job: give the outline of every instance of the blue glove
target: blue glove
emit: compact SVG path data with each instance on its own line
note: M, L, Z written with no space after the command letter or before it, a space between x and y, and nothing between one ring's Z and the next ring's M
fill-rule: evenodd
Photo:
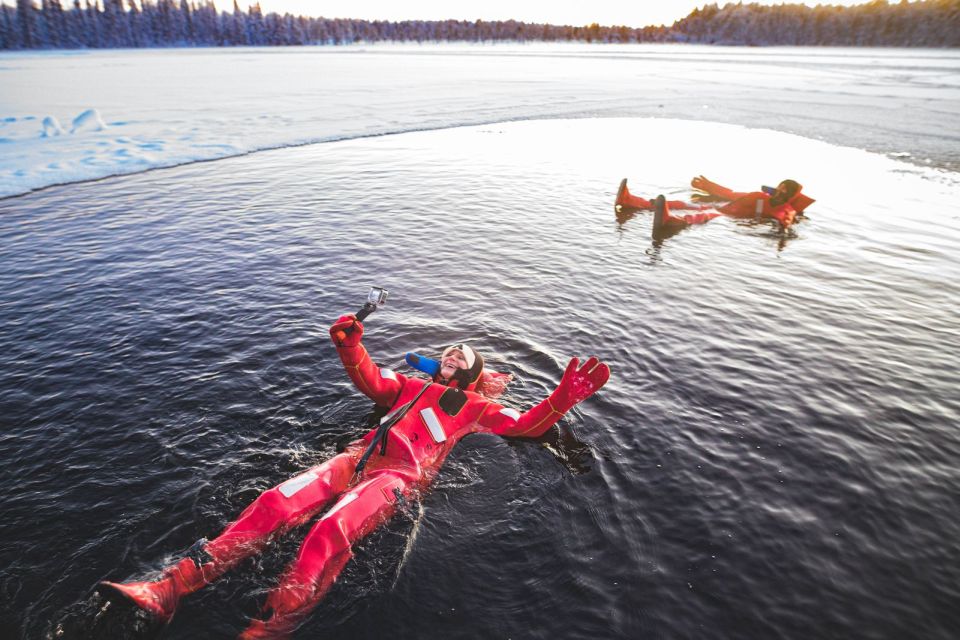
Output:
M414 368L427 374L432 378L436 376L440 371L441 365L439 361L424 357L409 351L406 355L406 360L407 364Z

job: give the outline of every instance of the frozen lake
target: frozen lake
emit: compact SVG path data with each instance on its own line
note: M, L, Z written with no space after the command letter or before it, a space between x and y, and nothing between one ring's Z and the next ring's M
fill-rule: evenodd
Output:
M957 57L952 52L644 47L380 47L367 49L41 53L3 56L4 167L15 179L8 195L56 182L176 163L184 166L49 188L0 200L0 480L0 637L218 639L235 636L257 611L306 532L301 527L183 603L169 628L153 630L120 602L107 609L92 587L100 580L150 577L202 536L213 536L261 491L332 455L339 441L362 434L372 405L350 385L325 333L331 319L355 309L371 283L390 288L391 301L368 321L365 340L375 360L398 368L409 349L429 353L467 339L499 370L516 374L503 401L523 411L552 390L568 356L598 354L612 365L611 383L536 443L476 435L461 442L424 500L362 544L343 576L296 637L360 640L379 638L782 638L955 639L960 595L960 442L958 286ZM639 196L689 197L688 180L698 172L742 190L795 177L817 201L787 236L765 223L719 219L654 243L649 213L615 216L611 204L622 176ZM32 127L54 114L65 133L41 139ZM91 115L70 135L70 119L95 107L105 128ZM253 153L246 151L312 140L336 141Z
M633 116L715 121L778 130L907 159L920 164L956 169L960 164L960 51L913 49L747 48L664 45L416 45L255 49L194 49L0 53L0 196L21 193L44 186L240 154L254 150L357 137L521 119ZM100 115L80 121L72 134L74 120L92 108ZM675 144L710 144L709 140L676 140ZM628 144L614 138L608 144Z

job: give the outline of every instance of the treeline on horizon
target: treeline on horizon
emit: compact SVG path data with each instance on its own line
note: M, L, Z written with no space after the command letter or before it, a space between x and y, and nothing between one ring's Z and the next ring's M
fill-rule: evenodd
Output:
M212 1L192 2L185 0L108 0L42 0L38 6L33 0L17 0L15 7L0 4L0 50L207 46L260 46L327 45L384 42L483 42L690 43L762 46L766 45L960 47L960 0L926 0L891 4L884 0L849 7L831 6L732 4L703 6L670 26L631 27L591 25L579 27L504 21L406 21L398 22L319 18L262 12L258 3L242 12L235 0L233 12L218 11Z

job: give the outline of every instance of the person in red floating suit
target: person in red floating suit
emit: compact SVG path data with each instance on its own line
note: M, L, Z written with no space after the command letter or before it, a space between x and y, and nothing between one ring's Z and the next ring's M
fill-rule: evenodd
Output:
M680 201L667 201L662 195L652 201L629 193L626 178L621 181L615 203L615 210L619 213L626 210L653 209L654 213L653 235L657 235L694 224L702 224L722 215L740 218L775 219L785 231L814 200L802 193L802 185L791 179L784 180L775 188L752 192L736 192L711 181L702 176L696 176L690 183L698 191L694 195L695 203ZM698 213L678 215L671 213L677 210L694 210Z
M203 587L245 558L260 551L275 536L312 518L328 504L333 504L306 535L298 554L264 604L265 619L255 619L241 635L241 639L285 637L301 624L311 609L325 596L352 555L351 546L387 520L401 503L429 484L456 443L469 433L488 432L510 437L536 437L542 435L570 409L600 389L609 380L610 368L593 356L583 364L572 357L555 392L524 414L493 401L505 385L504 376L485 372L483 357L465 343L445 349L432 380L408 377L374 364L362 343L363 325L354 315L342 315L329 331L344 366L355 386L380 406L391 407L379 426L329 460L265 492L213 541L200 540L186 557L164 571L158 581L101 584L123 595L164 622L172 618L180 598Z

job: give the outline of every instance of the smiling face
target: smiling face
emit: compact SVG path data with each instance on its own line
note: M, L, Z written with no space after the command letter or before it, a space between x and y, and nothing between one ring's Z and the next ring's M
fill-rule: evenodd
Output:
M440 376L445 379L449 379L455 374L458 369L469 369L469 365L465 355L460 349L450 349L441 359Z

